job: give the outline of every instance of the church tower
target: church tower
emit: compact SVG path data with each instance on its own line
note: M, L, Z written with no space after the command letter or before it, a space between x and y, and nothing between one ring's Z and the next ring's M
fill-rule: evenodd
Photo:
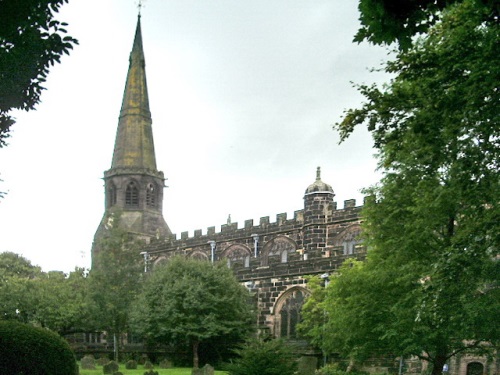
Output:
M149 106L140 18L139 14L132 49L129 60L129 66L117 130L111 168L104 172L105 200L105 212L94 237L94 243L92 249L93 262L98 240L105 235L110 214L114 212L120 212L120 225L129 233L148 242L153 237L162 237L172 234L162 215L163 202L164 174L157 169L152 128L152 120Z

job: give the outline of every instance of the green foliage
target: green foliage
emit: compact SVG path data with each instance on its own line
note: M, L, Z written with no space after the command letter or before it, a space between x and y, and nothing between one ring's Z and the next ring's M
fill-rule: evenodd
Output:
M93 328L88 325L90 318L90 314L88 296L88 286L87 271L82 268L75 268L75 270L66 275L62 272L58 272L54 271L44 274L34 281L34 288L36 292L33 303L35 307L32 316L33 321L62 335L78 332L83 332L87 329Z
M66 24L54 19L54 14L69 0L5 0L0 2L0 12L2 19L0 27L0 147L4 146L7 137L14 120L8 113L13 109L32 110L39 103L44 84L49 72L49 67L59 63L62 54L68 54L75 44L78 44L77 40L67 35Z
M98 250L94 254L94 265L89 274L89 295L92 306L92 311L94 330L106 331L111 335L118 335L128 330L130 306L135 299L140 289L143 274L142 261L140 254L142 243L133 240L127 232L120 227L120 213L116 211L113 215L113 224L109 228L105 236L100 239L97 245ZM117 352L115 347L115 356Z
M339 277L329 286L326 304L329 318L328 329L331 333L327 348L355 357L385 353L397 355L414 355L432 362L434 375L440 373L444 362L453 354L468 350L483 350L482 342L488 341L496 343L500 334L495 312L500 309L499 266L500 213L498 206L500 199L500 130L498 104L500 100L500 55L498 18L492 17L491 3L472 0L463 0L444 7L437 22L411 48L399 52L396 59L386 65L386 71L394 76L391 83L381 88L363 85L358 87L367 100L360 109L350 109L342 123L335 125L344 140L357 125L367 125L379 154L379 167L385 173L380 185L366 191L372 197L364 207L364 234L368 252L367 260L363 265L343 266Z
M192 346L194 367L198 367L198 347L200 343L216 340L221 347L232 345L245 337L252 328L253 314L248 303L249 297L248 291L238 283L230 269L223 263L214 264L204 261L179 257L170 258L166 265L157 266L146 280L145 285L135 309L134 322L135 329L151 339L167 344L173 344L177 346L188 345Z
M55 331L62 335L73 332L81 332L86 328L85 323L88 319L86 304L86 273L84 269L76 269L68 275L61 272L51 272L45 273L37 266L33 266L30 261L15 253L6 252L0 254L0 319L17 320L27 323L32 323Z
M361 27L353 40L359 42L366 40L375 44L390 44L396 41L401 49L407 49L411 47L414 37L426 32L440 21L444 10L448 7L454 4L463 2L465 0L449 0L445 1L427 0L359 0L359 6ZM477 4L485 9L484 19L489 21L498 20L499 10L498 2L494 0L483 0Z
M59 336L51 331L18 322L8 321L0 321L0 373L4 374L57 375L74 375L78 374L78 369L75 358L68 344Z
M301 336L308 338L309 342L317 347L322 347L323 342L324 342L326 317L325 302L326 290L324 281L318 276L310 276L306 278L307 280L307 286L311 293L307 298L301 310L301 322L296 326Z
M35 293L33 288L34 280L42 275L41 269L37 266L33 266L29 260L17 254L10 252L0 253L0 319L15 320L27 323L31 321L33 313Z
M252 340L240 349L236 350L238 357L232 363L227 366L227 370L230 375L293 375L297 369L297 363L290 348L282 340L272 340L266 341Z

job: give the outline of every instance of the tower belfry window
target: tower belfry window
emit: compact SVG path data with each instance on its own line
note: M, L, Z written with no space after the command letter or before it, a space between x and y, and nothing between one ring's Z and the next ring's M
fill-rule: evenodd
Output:
M153 183L149 183L146 188L146 205L149 207L156 207L156 200L157 202L156 195L156 189L154 184Z
M128 207L137 207L139 203L139 191L135 182L131 181L132 182L129 182L126 189L125 198L125 205Z
M111 182L108 186L108 197L107 203L108 201L108 207L110 207L114 206L117 202L117 193L116 186L112 183Z

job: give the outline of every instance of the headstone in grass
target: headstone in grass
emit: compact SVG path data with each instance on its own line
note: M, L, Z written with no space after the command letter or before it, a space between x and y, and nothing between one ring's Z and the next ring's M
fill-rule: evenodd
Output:
M137 361L133 360L130 360L126 362L125 367L127 369L137 369L138 364Z
M214 369L211 365L207 364L202 368L193 368L192 371L192 375L214 375Z
M173 366L173 362L167 359L163 359L165 360L160 361L159 366L161 369L165 369L172 368Z
M113 374L119 370L119 365L117 362L113 361L109 361L108 363L103 366L103 373L106 374Z
M91 355L85 355L81 360L80 362L81 366L82 369L87 370L95 370L95 360L93 356Z
M301 375L314 375L317 367L317 363L318 361L317 357L311 356L303 356L299 358L298 363L298 374Z
M109 362L110 361L108 357L107 356L103 356L99 358L98 357L97 361L96 361L99 366L103 366Z

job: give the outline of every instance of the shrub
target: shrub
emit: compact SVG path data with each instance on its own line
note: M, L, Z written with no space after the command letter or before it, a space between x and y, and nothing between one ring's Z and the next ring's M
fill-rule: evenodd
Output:
M143 367L144 365L144 369L153 369L154 367L151 361L147 360L144 364Z
M236 351L239 357L226 367L230 375L293 375L297 368L297 363L291 352L290 348L285 345L283 341L279 340L272 340L263 342L256 340L248 342L244 347Z
M68 344L65 340L52 331L17 322L9 321L0 321L0 374L19 374L42 375L74 375L78 374L78 368L75 357Z
M156 371L151 370L144 372L144 375L158 375L160 374Z

